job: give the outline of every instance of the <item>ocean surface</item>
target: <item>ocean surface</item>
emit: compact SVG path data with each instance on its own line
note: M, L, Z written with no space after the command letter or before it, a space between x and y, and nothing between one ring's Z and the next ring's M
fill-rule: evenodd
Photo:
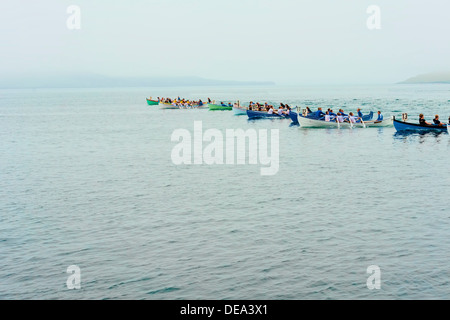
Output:
M450 180L449 175L450 137L447 133L398 135L394 128L308 129L289 126L291 120L270 120L248 121L247 116L234 116L231 111L185 110L163 110L145 103L148 96L199 98L226 101L287 103L299 107L344 109L349 112L361 106L363 113L381 110L385 118L407 112L411 121L416 121L420 112L429 120L438 113L444 121L450 116L450 85L392 85L387 86L283 87L215 87L0 90L0 299L284 299L450 299ZM203 130L212 129L279 129L279 171L270 177L260 175L261 165L174 165L170 154L177 143L170 140L175 129L194 130L194 121L202 121ZM81 286L80 290L69 290L67 268L72 265L80 267ZM367 268L372 265L380 267L380 289L369 290Z

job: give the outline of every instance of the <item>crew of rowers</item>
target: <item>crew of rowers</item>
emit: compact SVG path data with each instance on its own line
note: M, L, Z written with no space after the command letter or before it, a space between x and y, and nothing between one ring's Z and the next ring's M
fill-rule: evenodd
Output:
M266 112L269 114L277 114L281 116L290 114L291 107L287 104L280 103L280 106L275 110L273 105L270 105L266 102L265 104L255 103L252 101L250 101L248 109L249 110L264 112Z
M185 108L202 107L204 104L201 99L197 101L195 101L178 97L179 98L174 99L168 98L159 98L158 96L158 101L167 104L171 104L172 106L176 106L181 108Z
M363 115L360 108L357 109L357 115L355 116L352 111L348 114L345 113L343 109L339 109L339 112L335 113L330 107L325 113L320 106L316 112L312 112L308 106L306 110L307 115L311 115L315 118L319 120L323 120L329 122L337 122L341 123L345 122L352 123L359 123L362 121ZM376 121L377 122L383 121L384 118L380 111L378 111L378 115Z
M419 124L422 125L433 125L446 127L447 125L439 120L439 115L435 115L435 118L433 119L433 123L430 123L426 121L423 114L420 114L419 117ZM449 122L448 122L450 125L450 118L449 116Z

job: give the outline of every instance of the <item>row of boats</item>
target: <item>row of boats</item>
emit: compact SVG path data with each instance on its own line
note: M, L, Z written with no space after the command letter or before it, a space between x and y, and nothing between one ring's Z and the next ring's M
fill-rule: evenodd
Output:
M220 104L216 104L216 102L209 99L207 103L206 103L201 100L190 100L178 98L176 99L164 98L156 100L152 100L151 97L146 99L148 105L159 105L161 109L208 109L213 111L220 110L232 110L233 106L231 103L226 104L222 102Z
M385 127L394 126L398 132L450 132L450 117L448 124L440 122L429 123L422 120L418 123L414 123L408 122L408 116L406 113L402 114L402 120L397 120L394 116L386 119L378 111L378 116L374 120L374 112L363 115L358 108L358 117L351 114L340 113L334 114L331 109L331 115L323 113L320 108L317 112L312 112L309 108L301 110L297 106L295 113L289 105L281 104L279 109L274 110L273 106L251 102L249 107L241 106L239 101L233 104L230 103L226 104L222 102L218 104L208 98L208 102L203 104L202 100L196 101L191 101L183 99L168 100L164 99L153 100L147 98L148 105L158 105L163 109L196 109L201 108L213 111L222 110L232 110L235 115L247 115L249 120L264 119L291 119L291 126L299 126L303 128L356 128Z

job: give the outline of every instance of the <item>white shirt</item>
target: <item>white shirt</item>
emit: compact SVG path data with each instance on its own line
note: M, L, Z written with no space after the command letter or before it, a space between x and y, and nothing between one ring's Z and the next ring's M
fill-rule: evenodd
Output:
M268 112L268 114L273 114L273 109L269 109Z
M278 113L277 111L278 115L282 115L283 114L283 110L282 109L278 109Z
M344 117L340 115L341 116L337 116L337 121L340 123L344 122Z
M331 116L329 115L325 115L325 121L330 122L331 118Z
M349 116L349 121L352 123L356 123L356 117L354 116Z

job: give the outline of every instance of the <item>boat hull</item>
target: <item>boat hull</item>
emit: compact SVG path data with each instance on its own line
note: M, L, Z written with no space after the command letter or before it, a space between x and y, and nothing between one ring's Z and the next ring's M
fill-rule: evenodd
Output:
M151 100L147 98L146 100L147 100L148 105L159 105L159 101L157 101Z
M430 125L424 126L419 124L409 123L393 119L393 123L394 121L394 126L398 133L399 132L448 132L448 126L444 126Z
M204 104L201 106L197 105L189 106L190 107L182 106L175 106L171 104L167 103L160 102L159 105L161 109L194 109L205 108L206 105Z
M392 119L380 121L366 121L362 123L356 123L350 124L352 123L346 122L338 123L334 121L328 121L313 119L299 115L298 118L301 127L308 128L348 128L381 127L385 127L392 126Z
M177 106L172 105L172 104L160 102L159 105L161 109L179 109L179 107Z
M217 105L213 104L208 104L209 110L212 111L219 111L232 110L232 107L226 106Z
M271 119L288 119L290 118L289 115L284 115L286 114L281 115L281 116L275 113L276 114L269 114L266 112L259 111L247 110L247 115L249 119L262 119L266 118Z

